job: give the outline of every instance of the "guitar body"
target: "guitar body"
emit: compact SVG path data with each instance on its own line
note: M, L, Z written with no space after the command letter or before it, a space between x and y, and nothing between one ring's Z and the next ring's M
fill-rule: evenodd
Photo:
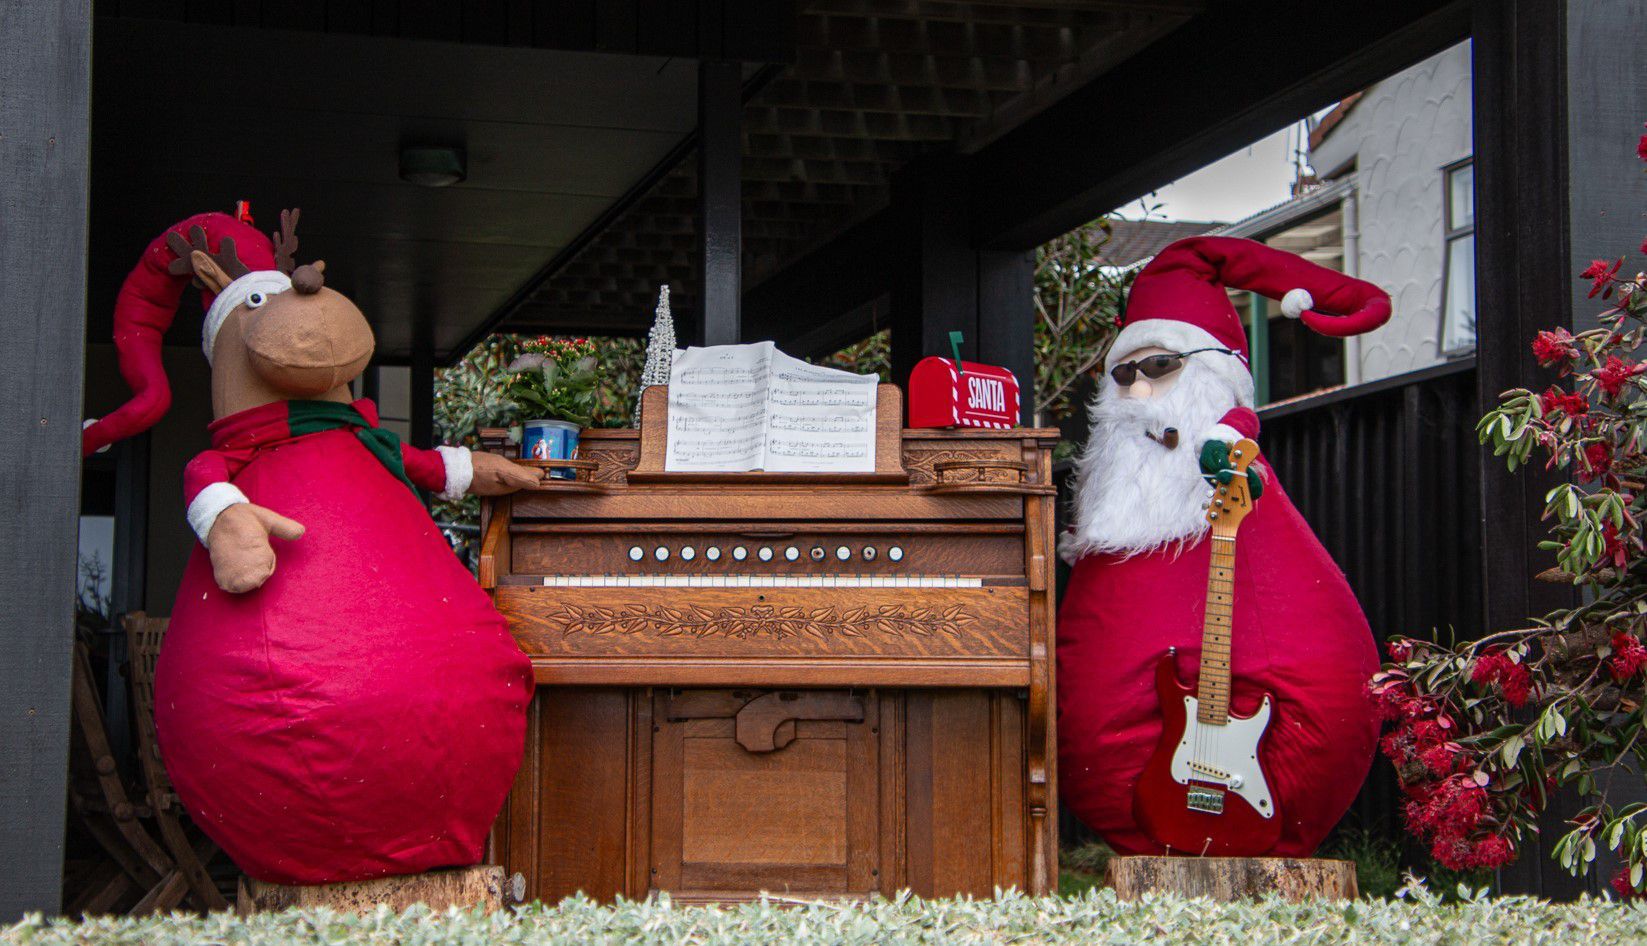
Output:
M1270 852L1279 840L1282 826L1261 763L1261 745L1270 720L1273 699L1266 693L1258 711L1246 719L1231 715L1222 727L1199 722L1196 691L1179 680L1172 650L1157 665L1156 687L1164 719L1160 741L1141 774L1134 796L1134 815L1143 831L1171 852L1195 856L1261 856Z

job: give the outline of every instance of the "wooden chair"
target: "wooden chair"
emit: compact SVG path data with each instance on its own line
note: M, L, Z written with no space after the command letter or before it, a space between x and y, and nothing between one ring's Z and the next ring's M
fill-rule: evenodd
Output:
M177 889L179 897L186 893L195 906L207 910L226 910L229 905L208 874L206 866L219 849L200 832L184 824L182 807L163 764L158 743L154 719L154 681L155 667L169 619L133 612L125 618L131 669L131 688L134 702L139 758L147 791L146 799L162 841L174 865L162 883Z

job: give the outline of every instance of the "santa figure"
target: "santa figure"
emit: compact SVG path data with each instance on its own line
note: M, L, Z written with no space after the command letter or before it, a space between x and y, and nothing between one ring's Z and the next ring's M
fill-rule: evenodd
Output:
M155 720L166 767L191 818L250 876L296 885L349 881L476 863L521 760L533 672L500 616L433 523L418 490L456 499L467 493L499 495L538 484L540 471L459 447L414 449L380 426L373 403L353 398L351 386L374 352L372 331L358 307L326 284L324 262L295 266L295 214L284 217L279 246L241 219L210 212L179 222L151 243L120 289L114 313L115 344L133 399L83 432L85 454L153 426L171 403L160 347L187 283L197 281L206 307L202 349L212 368L212 446L187 464L184 480L188 522L197 537L155 672Z
M1243 438L1259 439L1247 340L1225 288L1248 290L1282 301L1283 312L1322 334L1340 338L1370 331L1390 318L1390 298L1379 288L1254 241L1201 236L1173 243L1139 273L1090 411L1091 437L1077 462L1072 527L1061 539L1060 554L1074 565L1057 623L1060 794L1076 815L1121 854L1160 854L1167 850L1135 818L1135 787L1164 730L1155 681L1158 662L1175 647L1178 678L1193 687L1198 676L1211 552L1207 511L1213 485L1230 480L1230 446ZM1237 536L1231 645L1232 716L1252 716L1267 693L1274 702L1259 753L1280 824L1279 839L1268 850L1223 850L1236 855L1310 856L1348 808L1369 770L1378 727L1363 687L1378 665L1367 621L1343 575L1261 461L1247 471L1254 503Z

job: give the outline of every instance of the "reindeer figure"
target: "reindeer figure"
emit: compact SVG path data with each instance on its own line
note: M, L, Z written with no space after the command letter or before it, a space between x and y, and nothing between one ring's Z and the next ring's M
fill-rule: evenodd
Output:
M123 371L134 387L133 401L85 431L86 451L148 427L165 411L171 397L158 363L159 341L188 280L200 287L207 306L202 347L212 365L213 447L194 458L184 471L189 523L200 540L185 574L156 674L156 722L169 773L194 819L249 874L264 881L307 884L355 880L477 862L520 760L533 675L502 619L449 548L417 493L498 495L539 484L541 471L460 447L412 448L379 426L374 404L352 398L350 386L374 353L372 330L355 304L325 284L325 262L296 265L296 210L281 214L281 231L271 239L226 214L204 214L182 222L153 242L122 288L114 318Z

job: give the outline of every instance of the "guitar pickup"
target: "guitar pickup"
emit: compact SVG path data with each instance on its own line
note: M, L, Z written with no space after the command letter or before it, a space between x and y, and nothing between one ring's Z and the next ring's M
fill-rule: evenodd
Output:
M1222 814L1224 810L1225 793L1221 791L1195 788L1191 788L1187 793L1186 800L1186 806L1188 810L1211 814Z

